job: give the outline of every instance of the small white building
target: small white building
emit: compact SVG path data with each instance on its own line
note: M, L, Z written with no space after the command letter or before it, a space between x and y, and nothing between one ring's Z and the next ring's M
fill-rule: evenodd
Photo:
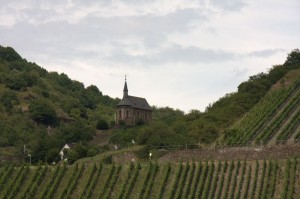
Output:
M61 160L63 160L65 155L65 151L68 150L72 149L70 148L72 147L76 144L67 144L69 143L65 144L63 148L61 150L59 154L61 158Z

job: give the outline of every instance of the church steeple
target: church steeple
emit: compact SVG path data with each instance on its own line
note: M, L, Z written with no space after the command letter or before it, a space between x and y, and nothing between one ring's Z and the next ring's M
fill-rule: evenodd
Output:
M128 90L127 86L126 75L125 77L125 83L123 91L123 98L128 97Z

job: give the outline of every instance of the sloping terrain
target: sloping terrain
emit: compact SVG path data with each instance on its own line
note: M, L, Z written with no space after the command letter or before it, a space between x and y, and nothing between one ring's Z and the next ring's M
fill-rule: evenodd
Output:
M26 166L18 167L8 166L4 167L0 167L0 198L132 198L136 199L153 198L214 198L218 199L237 198L293 198L300 194L299 186L300 182L300 166L297 159L286 159L281 161L269 160L235 161L212 161L189 162L174 164L159 164L155 163L141 164L110 165L96 164L78 164L71 166L48 166L30 167Z
M224 144L232 146L239 145L255 145L260 144L274 145L280 143L285 143L288 141L292 143L296 142L300 135L299 129L300 123L300 69L296 70L292 70L275 85L271 89L244 117L235 124L225 136L223 143ZM293 139L293 141L289 141L289 139Z

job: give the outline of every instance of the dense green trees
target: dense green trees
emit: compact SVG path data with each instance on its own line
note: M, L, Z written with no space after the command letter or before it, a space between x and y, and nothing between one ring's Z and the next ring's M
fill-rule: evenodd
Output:
M295 49L291 51L288 55L286 60L284 64L286 65L289 64L293 64L300 63L300 53L299 49Z
M57 117L56 113L54 109L51 105L47 100L39 99L37 100L35 100L30 103L29 110L30 113L32 118L38 123L44 124L47 125L55 125L57 122Z
M0 46L0 147L15 146L19 152L25 143L26 147L26 153L31 153L32 157L32 162L45 161L53 161L54 154L67 142L77 142L89 140L93 138L98 120L102 118L106 121L112 121L115 107L118 101L107 96L103 96L100 90L96 86L92 85L85 88L83 84L77 81L72 80L65 74L59 74L56 72L49 72L34 63L28 62L15 52L12 48ZM99 150L95 149L88 149L85 155L94 155Z
M142 129L138 136L138 143L141 144L145 144L149 145L160 146L177 145L181 143L185 143L185 138L184 136L180 134L176 134L170 127L165 124L161 123L154 123Z
M0 101L4 106L6 111L9 112L12 110L13 106L14 105L18 104L18 100L17 96L15 92L8 89L0 93Z
M7 61L12 61L19 60L23 59L21 57L13 48L9 47L2 47L0 44L0 58Z

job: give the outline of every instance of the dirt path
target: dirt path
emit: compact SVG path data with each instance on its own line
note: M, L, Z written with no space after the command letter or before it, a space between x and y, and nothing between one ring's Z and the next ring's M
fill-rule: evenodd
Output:
M300 158L300 145L276 145L278 146L260 147L234 147L218 149L197 149L187 150L173 151L168 153L162 157L158 159L158 162L170 162L191 161L193 160L198 161L207 159L222 160L250 160L273 159L284 159L290 157L296 157Z

